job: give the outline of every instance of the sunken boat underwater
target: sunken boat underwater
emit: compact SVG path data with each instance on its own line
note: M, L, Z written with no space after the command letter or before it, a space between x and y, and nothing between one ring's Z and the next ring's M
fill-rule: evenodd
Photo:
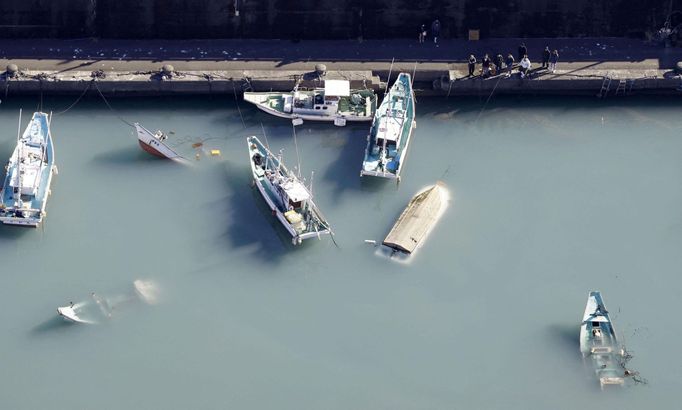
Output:
M257 106L260 110L279 117L291 119L299 123L303 120L333 122L338 126L344 126L346 121L355 122L371 122L376 110L377 98L372 89L350 90L350 82L346 80L325 80L324 88L316 88L309 90L305 90L296 86L293 91L287 93L277 92L244 92L244 100Z
M311 190L304 185L299 178L287 169L282 161L281 154L277 156L273 155L255 136L247 138L250 162L255 184L271 210L291 236L293 245L301 244L304 239L319 238L323 235L332 234L330 226L313 201Z
M448 197L447 189L443 183L439 181L434 185L427 188L416 195L412 198L384 240L382 244L395 251L407 254L412 254L424 241L442 214L446 206Z
M401 171L407 155L407 151L413 130L416 126L415 115L415 102L410 74L400 73L397 79L384 98L376 113L370 132L367 138L367 145L360 175L365 175L399 180Z
M56 170L53 146L50 130L50 117L47 113L35 112L23 134L18 137L17 145L6 167L6 174L0 197L0 221L4 224L34 227L39 226L46 214L46 208L52 177ZM21 114L19 122L21 125Z
M580 350L584 358L590 356L602 389L607 385L624 385L625 371L623 364L624 351L619 344L612 323L599 291L593 291L589 294L580 331Z

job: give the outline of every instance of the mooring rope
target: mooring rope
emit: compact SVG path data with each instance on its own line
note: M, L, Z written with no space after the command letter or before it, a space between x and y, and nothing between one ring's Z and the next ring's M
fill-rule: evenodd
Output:
M85 95L92 85L92 83L96 80L93 80L95 79L91 80L83 91L77 99L69 106L64 110L56 113L53 115L59 115L63 114L67 112L75 106Z
M477 123L480 117L487 106L487 105L495 91L500 81L504 76L500 74L495 85L493 89L489 95L483 107L479 113L476 119L475 124Z
M234 96L237 109L240 116L240 118L244 128L247 128L245 122L240 108L236 91L236 88L233 80L230 82L232 83Z
M97 85L96 81L93 81L93 85L94 84L96 89L103 100L108 107L117 117L120 120L126 124L132 127L134 127L134 125L127 121L119 115L117 113L114 109L109 103Z

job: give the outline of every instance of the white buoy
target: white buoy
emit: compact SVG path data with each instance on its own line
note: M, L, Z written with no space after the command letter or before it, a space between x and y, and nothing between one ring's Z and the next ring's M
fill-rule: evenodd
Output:
M363 241L368 244L376 245L376 241L374 240L367 239Z

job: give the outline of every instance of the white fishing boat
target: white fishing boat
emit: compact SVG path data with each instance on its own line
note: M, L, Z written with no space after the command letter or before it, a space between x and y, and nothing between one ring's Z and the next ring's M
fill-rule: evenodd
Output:
M385 96L375 115L374 120L367 139L367 145L360 175L373 176L399 180L402 167L406 159L408 149L413 130L416 126L415 115L415 102L410 73L400 73L397 79Z
M373 90L366 89L358 90L351 90L349 80L326 80L323 88L317 88L310 90L305 90L296 86L293 91L284 93L280 92L244 92L244 100L253 104L266 113L280 117L294 120L294 124L299 124L304 120L333 122L338 126L344 126L347 121L354 122L364 122L371 121L376 110L376 95Z
M35 112L23 134L17 136L17 145L6 167L6 174L0 197L0 221L5 224L36 227L41 223L46 214L46 208L52 177L56 170L53 146L50 130L50 117L47 113ZM21 129L21 112L20 114L18 135Z
M301 244L303 240L311 238L319 238L323 235L332 234L330 226L313 201L312 191L300 181L298 177L288 170L282 162L281 155L276 156L255 137L255 135L247 138L250 162L255 184L271 210L291 236L293 244Z
M592 358L594 368L602 388L607 385L624 385L624 368L622 364L623 349L619 345L611 320L603 302L600 292L592 290L589 294L580 330L580 350L583 356Z
M178 160L184 160L184 158L175 151L166 143L167 135L159 130L153 133L138 123L134 123L134 128L135 127L140 147L145 151L157 157Z

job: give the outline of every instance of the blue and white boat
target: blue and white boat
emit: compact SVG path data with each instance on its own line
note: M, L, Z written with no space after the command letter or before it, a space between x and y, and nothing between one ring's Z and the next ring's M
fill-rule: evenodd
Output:
M0 222L5 224L37 227L42 221L46 214L46 206L53 174L56 170L52 140L50 132L50 115L36 111L23 134L18 137L17 145L6 167L6 174L0 197ZM21 121L21 112L20 115L18 135L20 133Z
M595 371L602 388L606 385L623 385L625 373L622 360L624 351L619 344L610 318L599 291L593 291L589 294L580 331L580 350L583 356L592 358Z
M282 162L281 154L277 157L255 137L255 135L247 138L249 153L249 158L255 184L271 210L291 236L293 244L301 244L303 240L311 238L321 238L322 235L333 234L330 225L314 203L311 190L303 184L296 175L288 170Z
M370 132L367 139L367 146L360 176L366 175L400 180L400 174L407 155L407 151L413 130L416 126L415 115L415 102L410 73L400 73L397 79L385 96L375 115Z

